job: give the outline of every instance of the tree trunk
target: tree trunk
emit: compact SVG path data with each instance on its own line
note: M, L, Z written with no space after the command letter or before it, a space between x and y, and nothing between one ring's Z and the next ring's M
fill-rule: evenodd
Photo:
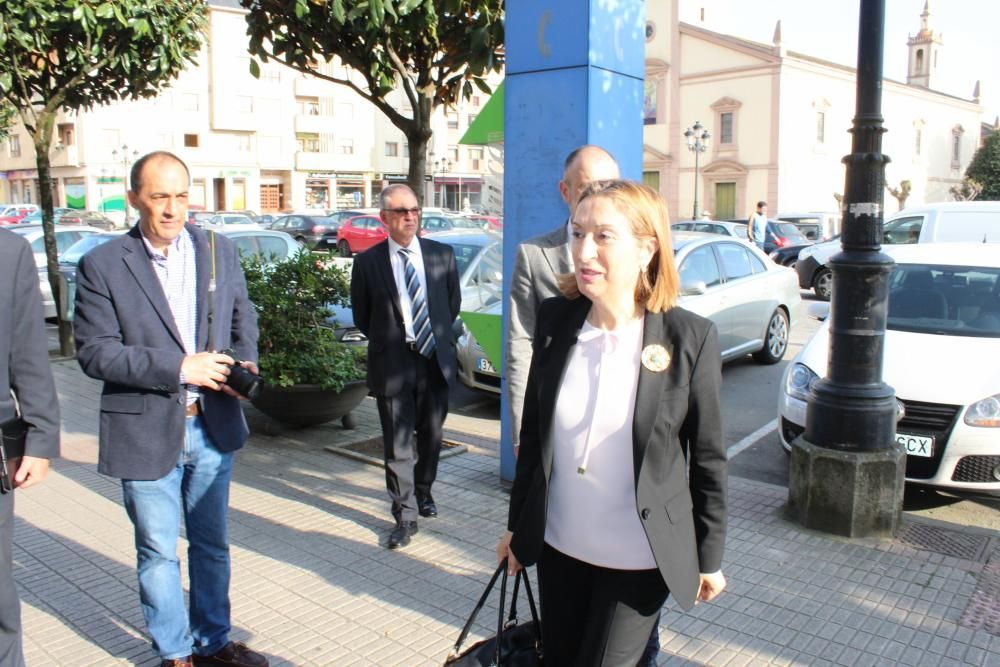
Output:
M426 171L426 152L428 139L423 137L420 132L415 132L412 136L408 136L409 158L407 183L416 195L418 202L421 207L425 206L424 198L426 187L425 175Z
M46 263L48 279L56 307L58 320L60 356L71 357L75 355L72 325L66 318L59 305L64 300L61 291L60 273L58 269L58 255L54 232L54 206L49 153L56 113L41 111L37 119L37 124L32 136L35 150L39 184L39 194L43 217L43 230L46 254Z

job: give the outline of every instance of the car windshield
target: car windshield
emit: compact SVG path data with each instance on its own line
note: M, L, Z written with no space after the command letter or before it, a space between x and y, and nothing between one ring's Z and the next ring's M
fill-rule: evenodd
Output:
M254 224L252 220L248 217L243 215L227 215L223 217L223 221L225 225L243 225Z
M1000 268L911 264L897 264L890 279L889 306L887 329L944 335L1000 338Z
M448 219L452 222L453 228L460 229L473 229L478 230L482 227L474 221L465 217L457 216Z
M776 233L794 243L803 243L807 241L806 237L801 232L794 224L787 222L778 222L773 224Z
M108 241L115 237L108 235L98 234L85 237L77 241L71 246L61 255L59 260L61 264L70 264L74 265L78 264L81 257L90 250Z
M457 270L460 276L464 276L467 269L472 261L482 249L483 245L470 244L448 243L452 248L454 252L457 266Z
M923 217L905 217L886 223L883 228L883 244L910 244L918 242L920 232L923 222Z

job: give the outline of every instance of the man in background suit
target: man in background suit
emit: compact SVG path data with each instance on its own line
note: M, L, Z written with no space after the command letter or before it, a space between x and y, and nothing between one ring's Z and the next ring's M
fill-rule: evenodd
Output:
M352 270L351 297L355 325L369 338L367 383L377 402L383 434L386 482L395 524L387 542L390 550L408 545L418 530L417 516L434 517L438 511L430 489L436 477L444 421L448 408L448 387L455 375L456 362L452 326L462 304L455 256L449 245L417 237L420 224L420 209L414 192L406 185L394 183L380 193L380 218L389 230L389 238L356 257Z
M605 150L595 145L584 145L572 151L565 159L563 177L558 185L560 194L569 209L569 218L551 231L523 242L519 245L510 284L509 319L505 365L506 385L513 444L518 447L525 387L532 356L532 340L534 336L536 313L541 302L550 297L561 294L557 285L557 276L572 272L573 268L568 245L570 230L569 221L574 213L583 188L593 181L619 178L619 169L615 159Z
M242 447L249 434L236 392L226 384L234 358L216 351L232 348L249 371L256 374L258 329L235 247L229 239L185 224L190 174L184 162L168 152L155 152L138 159L132 169L129 203L140 212L139 222L129 232L89 252L79 263L75 323L79 363L87 375L104 381L100 405L99 472L122 480L124 504L135 530L140 601L153 645L163 666L220 665L267 667L267 658L230 639L228 497L234 451ZM176 550L182 515L189 544L190 614L186 610Z
M6 230L0 230L0 284L6 286L0 292L0 424L15 420L19 408L22 425L27 427L23 457L15 469L11 460L6 470L0 470L0 476L7 475L0 490L0 667L23 667L20 607L12 571L14 487L25 489L43 480L48 472L50 458L58 456L60 430L57 397L49 362L37 268L29 244L22 238ZM19 439L13 427L8 427L4 438L9 454L13 454L12 440Z

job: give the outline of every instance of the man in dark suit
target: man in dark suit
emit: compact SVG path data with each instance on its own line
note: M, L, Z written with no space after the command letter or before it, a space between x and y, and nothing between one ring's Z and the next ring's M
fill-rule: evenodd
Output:
M79 363L87 375L104 381L101 399L99 472L122 479L124 504L135 530L140 598L147 626L162 666L227 665L265 667L267 658L228 638L231 629L229 598L230 565L227 526L228 494L234 451L242 447L249 434L236 393L227 383L234 358L216 351L232 348L249 371L256 373L257 324L235 248L228 239L185 224L190 174L184 162L168 152L154 152L139 159L132 168L129 203L140 212L139 223L125 234L89 252L79 263L75 323ZM189 544L190 614L186 611L176 550L182 515Z
M452 325L460 310L461 298L456 262L452 249L445 244L419 238L420 211L415 194L408 186L394 183L380 193L380 218L389 230L389 238L359 256L354 260L351 289L352 306L355 324L368 338L368 386L376 397L383 432L386 481L396 524L387 541L390 549L406 546L418 529L417 516L434 517L438 511L430 489L436 477L443 423L448 410L448 387L455 374L456 364Z
M59 415L56 392L49 363L37 269L29 244L22 238L6 230L0 230L0 284L6 286L0 292L0 423L4 424L3 438L6 461L0 461L0 667L23 667L19 602L12 572L12 558L14 487L25 489L43 480L47 473L50 459L59 454ZM21 453L22 440L24 450L19 462L13 456ZM21 423L15 423L19 414Z

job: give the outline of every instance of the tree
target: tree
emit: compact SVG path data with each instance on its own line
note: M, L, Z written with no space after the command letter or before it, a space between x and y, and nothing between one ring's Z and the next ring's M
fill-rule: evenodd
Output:
M10 131L16 120L17 113L13 107L1 100L0 101L0 141L6 140L10 135Z
M892 187L887 183L884 184L889 193L898 201L898 210L904 210L906 201L911 194L912 184L910 180L901 180L899 188Z
M949 190L955 201L970 201L975 200L983 189L983 185L976 181L966 177L958 185L952 186Z
M58 304L60 296L53 222L53 199L49 154L56 117L61 109L82 110L119 100L152 97L194 59L200 48L207 14L203 0L175 0L149 3L144 0L0 0L0 98L14 107L33 142L38 173L49 281ZM73 353L72 328L60 316L59 329L61 354L68 356Z
M344 86L370 102L406 137L409 148L408 184L422 201L427 145L432 136L431 119L435 108L454 105L460 98L471 96L475 87L487 94L491 91L483 77L502 68L504 1L500 0L370 0L354 3L341 0L240 0L248 11L249 52L264 62L273 59L303 73ZM362 76L364 85L334 75L327 65L333 57ZM387 101L390 93L401 87L413 112L408 116ZM259 75L259 64L251 62L251 72Z
M986 138L983 144L975 153L966 171L966 178L977 182L982 185L982 190L979 194L979 199L993 201L1000 200L1000 132L995 131Z

